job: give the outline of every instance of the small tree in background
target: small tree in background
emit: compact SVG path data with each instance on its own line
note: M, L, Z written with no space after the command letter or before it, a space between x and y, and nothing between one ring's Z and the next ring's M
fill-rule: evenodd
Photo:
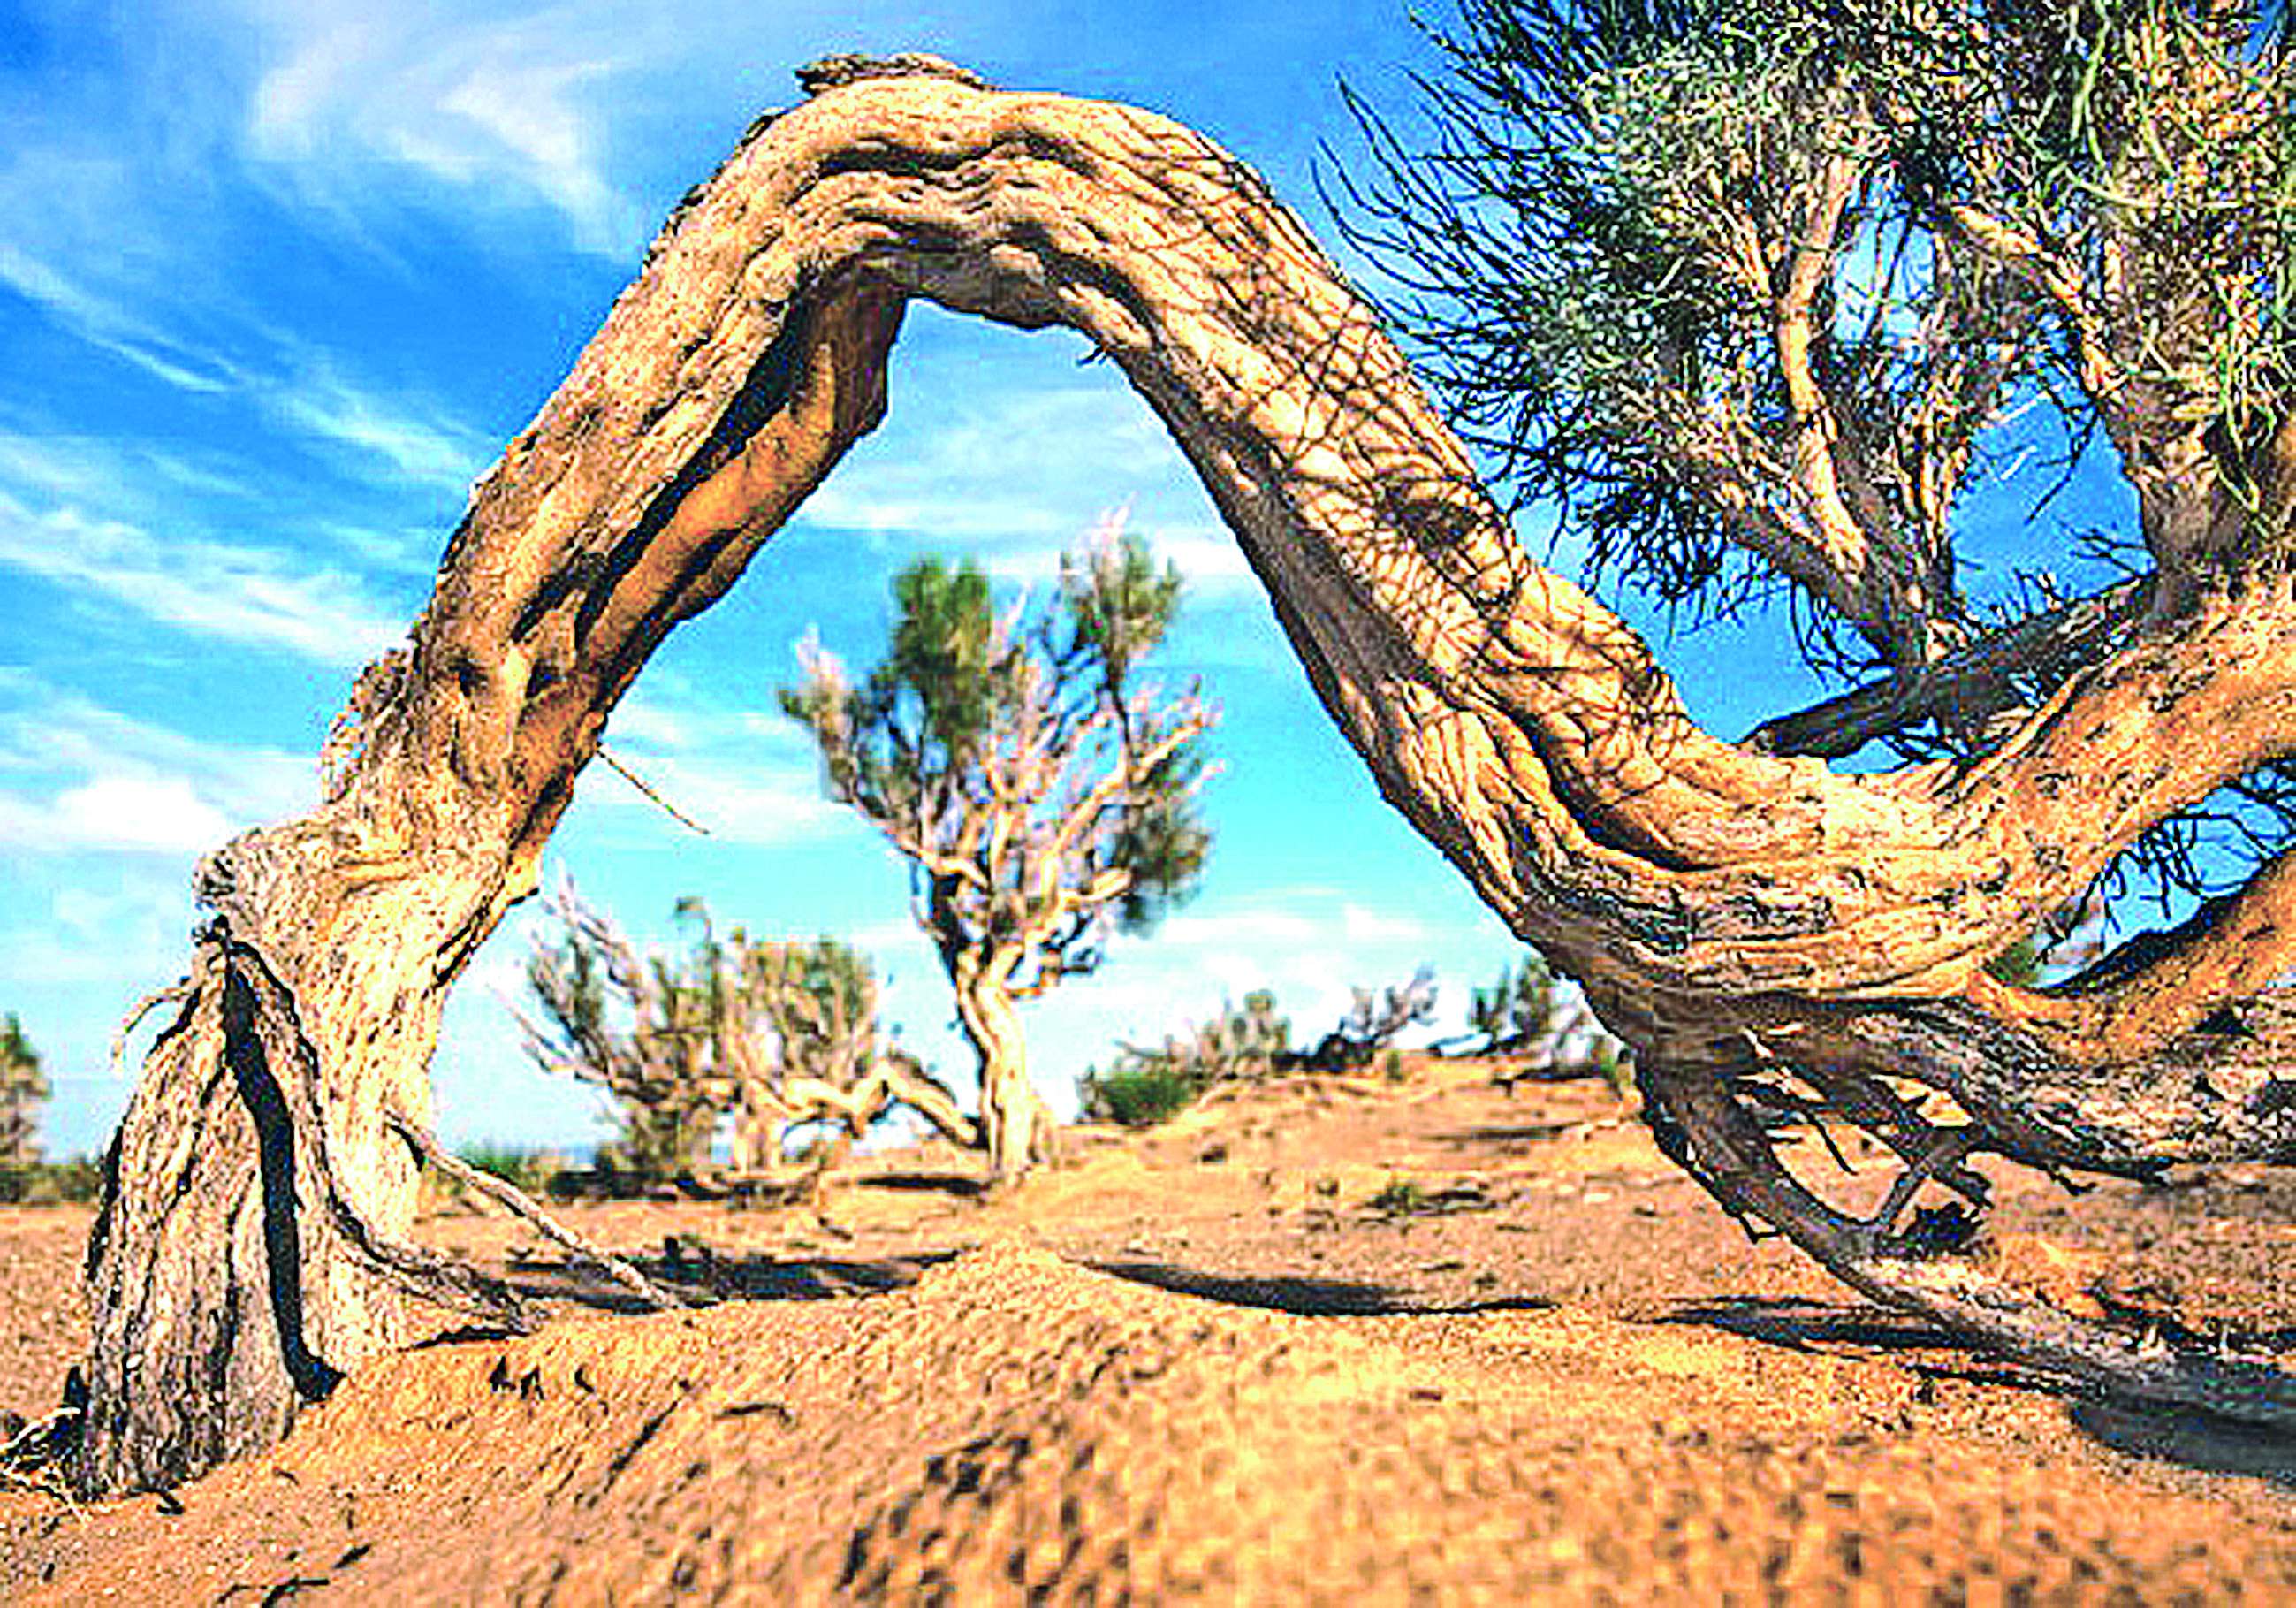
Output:
M1474 989L1470 1012L1470 1030L1479 1040L1471 1054L1519 1058L1534 1075L1549 1079L1598 1076L1624 1094L1628 1063L1622 1044L1606 1030L1579 994L1559 981L1539 952L1529 949L1518 964L1503 968L1492 988ZM1521 1077L1520 1073L1502 1079L1511 1086Z
M50 1096L51 1086L42 1069L40 1058L24 1034L17 1016L12 1013L0 1021L0 1166L21 1166L38 1161L41 1151L38 1131L39 1109Z
M1177 1113L1212 1085L1226 1080L1269 1077L1291 1058L1289 1021L1276 1013L1274 992L1263 989L1246 994L1241 1005L1225 1005L1219 1015L1152 1046L1121 1045L1107 1071L1089 1068L1079 1082L1081 1112L1086 1120L1139 1127L1159 1122Z
M1532 949L1516 964L1504 967L1492 988L1473 989L1469 1014L1470 1032L1480 1040L1473 1053L1485 1055L1531 1054L1550 1039L1558 1000L1558 983L1544 957Z
M1162 639L1177 610L1182 579L1112 520L1062 560L1058 593L1045 607L996 611L980 569L922 559L895 578L896 621L887 658L857 684L832 654L808 645L802 682L782 694L785 710L806 726L821 751L826 790L875 825L912 866L913 907L955 990L958 1021L979 1057L982 1139L998 1178L1014 1177L1047 1153L1051 1117L1028 1078L1025 1042L1015 1005L1101 964L1111 930L1144 931L1195 884L1210 841L1195 806L1204 771L1194 744L1217 717L1192 689L1175 695L1134 682L1139 661Z
M539 1066L604 1087L615 1099L621 1132L613 1160L640 1177L736 1185L788 1181L792 1139L808 1128L826 1128L832 1141L812 1158L817 1167L897 1104L907 1106L962 1143L974 1143L976 1129L947 1090L881 1034L876 979L865 956L836 940L757 941L738 928L720 939L701 899L681 899L676 910L693 935L685 954L640 953L607 918L563 886L552 897L558 932L535 942L526 975L542 1020L521 1014L528 1054ZM720 1169L714 1153L721 1132L727 1136L730 1166Z
M734 983L721 989L718 1055L734 1088L729 1142L736 1173L771 1174L786 1166L795 1138L808 1129L817 1130L811 1164L821 1167L839 1159L893 1105L914 1111L944 1135L969 1147L978 1142L978 1127L950 1091L882 1031L878 977L865 954L838 941L750 943L736 929L723 966Z
M1349 1071L1368 1067L1382 1052L1390 1050L1403 1030L1431 1019L1438 997L1432 968L1422 965L1408 981L1377 991L1359 987L1353 989L1351 1008L1305 1057L1294 1058L1295 1063L1317 1071Z

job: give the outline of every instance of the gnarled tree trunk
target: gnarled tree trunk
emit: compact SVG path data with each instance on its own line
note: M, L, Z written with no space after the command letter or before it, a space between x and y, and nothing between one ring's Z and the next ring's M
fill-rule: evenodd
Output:
M959 1021L978 1058L980 1140L988 1155L992 1177L1000 1184L1016 1180L1036 1163L1049 1159L1052 1122L1050 1112L1029 1076L1025 1032L1020 1020L1009 977L1021 956L1017 951L993 951L985 956L967 949L957 954L952 975Z
M712 603L882 406L886 351L912 295L1023 327L1069 324L1114 360L1171 429L1246 550L1316 689L1393 800L1513 926L1571 972L1636 1054L1662 1139L1734 1208L1771 1218L1861 1288L2079 1373L2259 1418L2289 1415L2296 1390L2270 1367L2170 1356L2073 1324L1937 1259L1898 1221L1919 1186L1970 1187L1963 1158L1981 1148L2052 1166L2128 1171L2169 1160L2296 1155L2296 1104L2267 1034L2226 1037L2214 1013L2296 965L2296 874L2278 865L2239 898L2074 994L2043 996L1992 983L1981 964L2074 896L2146 825L2296 742L2296 606L2283 574L2228 570L1969 766L1854 777L1719 741L1699 729L1629 629L1526 555L1368 309L1249 170L1188 130L1132 109L990 90L946 65L912 59L816 68L809 103L760 126L678 214L560 391L479 487L410 644L362 677L318 811L227 845L202 874L215 923L200 941L187 1004L152 1054L119 1140L90 1265L96 1326L80 1473L92 1488L168 1483L275 1436L329 1380L397 1341L404 1287L437 1293L453 1276L401 1249L414 1174L390 1119L419 1119L441 994L516 898L615 701L670 628ZM1786 1172L1742 1099L1754 1083L1794 1078L1900 1149L1913 1185L1864 1222L1823 1203ZM1966 1120L1933 1123L1883 1078L1949 1095Z

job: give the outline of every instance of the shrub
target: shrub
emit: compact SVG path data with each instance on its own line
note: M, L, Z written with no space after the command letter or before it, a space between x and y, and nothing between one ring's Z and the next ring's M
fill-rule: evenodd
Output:
M1390 1217L1410 1215L1425 1210L1431 1202L1427 1191L1414 1181L1399 1177L1391 1179L1370 1198L1367 1203L1370 1209Z
M1088 1120L1111 1122L1132 1128L1144 1128L1165 1121L1190 1105L1202 1088L1178 1062L1152 1056L1118 1065L1104 1073L1089 1069L1081 1082L1082 1112Z

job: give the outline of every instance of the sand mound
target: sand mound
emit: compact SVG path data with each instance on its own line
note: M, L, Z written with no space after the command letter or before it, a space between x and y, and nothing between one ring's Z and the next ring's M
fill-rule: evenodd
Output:
M25 1601L634 1601L1011 1600L1022 1589L1054 1600L1520 1601L1538 1597L1711 1601L1727 1593L1832 1600L1866 1593L2094 1596L2127 1586L2145 1600L2296 1593L2296 1536L2285 1523L2229 1523L2224 1505L2157 1494L2136 1505L2099 1475L1975 1452L1950 1470L1901 1434L1908 1379L1707 1332L1631 1325L1583 1313L1504 1310L1344 1319L1258 1311L1149 1288L1004 1241L939 1265L909 1288L863 1299L729 1305L694 1314L566 1321L529 1338L442 1343L394 1358L351 1381L277 1453L186 1488L176 1515L143 1498L45 1543L53 1576Z

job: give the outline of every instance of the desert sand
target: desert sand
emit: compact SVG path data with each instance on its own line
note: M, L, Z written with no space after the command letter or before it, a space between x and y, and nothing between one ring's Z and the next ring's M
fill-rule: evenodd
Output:
M933 1145L865 1158L831 1177L812 1203L768 1210L642 1201L569 1208L567 1217L707 1304L642 1314L512 1222L445 1201L422 1234L495 1267L552 1304L554 1321L528 1337L448 1333L355 1375L277 1451L169 1493L79 1507L33 1490L0 1495L0 1587L24 1604L652 1602L2296 1602L2296 1446L2203 1422L2089 1400L1866 1305L1779 1244L1750 1244L1598 1085L1494 1087L1487 1066L1429 1062L1398 1084L1324 1078L1235 1091L1145 1135L1071 1129L1060 1166L1005 1195L983 1196L974 1160ZM1999 1253L2079 1302L2206 1333L2296 1336L2296 1297L2277 1276L2296 1241L2296 1180L2254 1168L2151 1190L2113 1185L2072 1202L2041 1180L2005 1177ZM0 1407L46 1412L81 1338L76 1269L85 1212L0 1212Z

